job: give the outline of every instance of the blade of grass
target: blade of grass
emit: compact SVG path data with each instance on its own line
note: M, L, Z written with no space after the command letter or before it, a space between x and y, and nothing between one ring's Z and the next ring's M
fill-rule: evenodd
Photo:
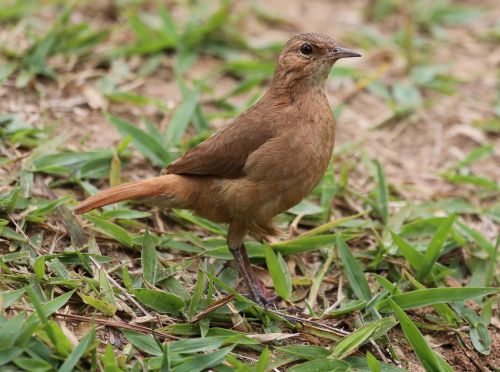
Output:
M49 322L47 312L42 305L39 299L32 286L26 287L26 291L35 309L39 319L43 325L46 332L49 338L53 345L58 345L58 340L54 331Z
M144 279L155 287L158 274L158 265L157 254L155 246L154 241L149 233L148 229L146 229L144 236L142 249L141 254L141 261Z
M141 153L147 158L152 161L155 165L164 166L168 165L172 161L172 156L162 144L158 140L131 123L120 118L108 114L106 117L109 122L125 137L129 135L132 137L132 142Z
M158 356L162 356L163 354L162 350L159 344L156 339L152 336L143 334L138 332L124 329L121 329L121 331L126 338L133 346L146 353L151 355Z
M453 369L439 356L434 353L416 326L402 309L393 301L389 299L389 304L394 312L396 317L398 320L405 335L420 361L426 370L430 372L453 372Z
M186 94L182 103L174 112L164 134L164 142L170 146L177 144L181 140L185 133L188 125L195 111L199 96L199 87L196 86L193 90Z
M406 259L417 273L420 270L423 260L424 255L418 251L412 246L398 235L392 232L391 233L393 241ZM452 271L446 267L437 262L436 262L431 272L435 275L439 275L450 274Z
M384 224L386 224L388 219L388 188L386 178L382 166L379 161L375 161L376 170L377 186L377 205Z
M319 290L320 286L323 282L323 280L329 268L332 263L335 256L334 251L335 253L334 246L329 250L327 258L321 268L316 275L311 286L309 291L308 302L310 306L314 308Z
M437 260L438 259L445 241L450 233L455 219L455 215L451 215L445 219L439 227L428 246L423 258L422 265L421 263L420 269L417 274L417 280L422 281L426 279L431 272L434 265Z
M365 343L378 332L382 331L384 334L396 324L395 320L391 317L387 317L368 324L358 329L342 340L333 348L331 356L328 358L342 359L348 356L357 350L361 345Z
M180 364L175 367L174 372L199 372L205 370L209 370L213 367L218 365L222 363L227 355L233 350L234 346L229 346L231 347L226 347L212 353L203 355L198 355L191 357L189 357L187 361Z
M446 304L434 304L433 307L436 312L445 320L452 326L456 326L459 321L459 319L450 307ZM408 278L414 287L418 290L425 289L425 286L412 277L409 273L405 272L406 277Z
M288 370L291 372L307 372L311 371L320 372L347 372L351 370L349 363L345 362L341 360L329 359L320 359L316 360L310 361L294 366Z
M11 348L15 345L17 340L19 336L25 320L25 313L20 313L11 318L6 320L1 324L0 329L0 350L3 350Z
M177 216L183 219L199 226L214 234L225 236L227 232L224 228L217 224L213 222L203 218L195 215L190 211L177 209L172 209L173 213Z
M470 288L465 287L461 288L427 288L394 295L386 302L393 302L403 309L419 308L436 304L448 303L458 301L462 301L500 292L500 288L491 287L489 288Z
M193 319L191 318L197 313L199 304L200 304L201 296L202 296L205 284L205 277L202 269L200 268L198 271L196 284L195 289L192 296L187 313L189 319Z
M255 372L265 372L269 357L269 349L267 346L262 352L257 363L255 370Z
M273 281L274 286L277 294L283 299L287 299L291 296L292 290L292 286L290 274L287 266L281 254L281 253L276 254L270 246L265 245L264 249L267 267Z
M337 234L336 240L343 266L350 285L353 291L358 299L363 300L369 301L372 297L370 289L361 266L352 253L350 249L341 237Z
M371 369L371 372L381 372L381 367L380 363L373 355L373 354L368 351L366 355L366 359L368 367Z
M142 288L134 290L134 294L139 301L145 305L160 313L164 313L176 315L180 315L181 310L183 310L185 306L184 302L181 298L176 295L157 290Z
M15 290L11 290L3 292L0 293L0 311L2 311L12 305L25 293L26 289L27 288L22 288Z
M83 217L93 223L105 234L110 236L119 242L127 247L131 248L133 245L133 239L125 229L113 223L95 215L85 214Z
M298 238L303 238L321 234L347 222L353 220L366 214L367 212L368 211L363 211L354 215L340 218L339 218L335 220L319 226L313 229L307 231L299 236Z

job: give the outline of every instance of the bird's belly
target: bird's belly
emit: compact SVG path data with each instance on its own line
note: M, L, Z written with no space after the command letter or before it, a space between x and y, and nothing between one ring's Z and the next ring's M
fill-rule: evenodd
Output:
M291 208L297 204L308 195L319 182L326 170L328 163L328 159L322 159L321 164L305 164L305 167L299 167L301 171L297 174L283 180L274 188L266 188L273 190L266 198L266 202L262 204L259 213L263 218L270 218Z
M280 177L269 176L258 179L241 179L224 181L224 199L232 202L225 203L229 214L235 219L245 219L259 221L267 221L278 214L286 211L301 201L317 185L327 168L330 156L325 154L320 156L316 155L310 157L304 156L292 165L287 164L284 168L279 170Z

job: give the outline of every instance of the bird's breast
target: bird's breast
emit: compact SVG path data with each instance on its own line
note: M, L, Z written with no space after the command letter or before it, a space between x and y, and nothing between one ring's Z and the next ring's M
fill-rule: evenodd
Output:
M286 211L298 203L311 192L314 187L319 183L327 168L333 151L335 130L333 121L328 116L319 119L312 125L305 125L293 135L289 136L287 140L288 146L286 151L276 154L274 160L274 171L270 169L267 177L262 177L258 185L259 192L255 195L260 195L265 199L257 209L262 218L265 219Z

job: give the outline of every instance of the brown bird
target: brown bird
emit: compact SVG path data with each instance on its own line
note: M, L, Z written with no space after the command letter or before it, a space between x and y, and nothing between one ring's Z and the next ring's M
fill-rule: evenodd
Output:
M303 33L294 36L287 42L278 58L274 76L266 93L258 102L216 133L186 153L167 167L165 175L146 180L128 183L102 191L82 202L75 210L76 214L84 213L96 208L128 199L138 199L167 208L179 208L193 210L196 214L215 222L229 224L227 242L239 272L250 292L250 297L262 305L268 302L264 288L253 272L243 242L247 233L261 241L278 232L272 223L273 216L286 211L301 201L318 183L326 170L331 157L334 144L335 128L331 109L324 91L325 82L332 67L337 60L348 57L361 57L359 53L341 47L328 36L316 33Z

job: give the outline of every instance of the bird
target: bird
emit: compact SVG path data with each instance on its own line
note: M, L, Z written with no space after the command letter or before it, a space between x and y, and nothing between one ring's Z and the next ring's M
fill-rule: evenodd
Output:
M327 35L316 33L300 33L291 37L284 45L277 59L274 73L267 90L257 102L218 131L171 163L162 175L149 179L127 183L101 191L81 202L73 211L78 215L106 205L126 200L135 200L165 208L176 208L192 210L195 214L215 222L228 224L227 245L234 259L235 265L248 291L248 296L260 305L268 305L272 300L253 270L243 242L248 234L259 241L266 241L269 237L278 235L279 231L273 223L273 217L286 211L298 203L313 190L324 174L331 160L335 138L335 124L331 108L325 93L325 84L331 69L340 58L361 57L360 53L340 46L336 41Z

